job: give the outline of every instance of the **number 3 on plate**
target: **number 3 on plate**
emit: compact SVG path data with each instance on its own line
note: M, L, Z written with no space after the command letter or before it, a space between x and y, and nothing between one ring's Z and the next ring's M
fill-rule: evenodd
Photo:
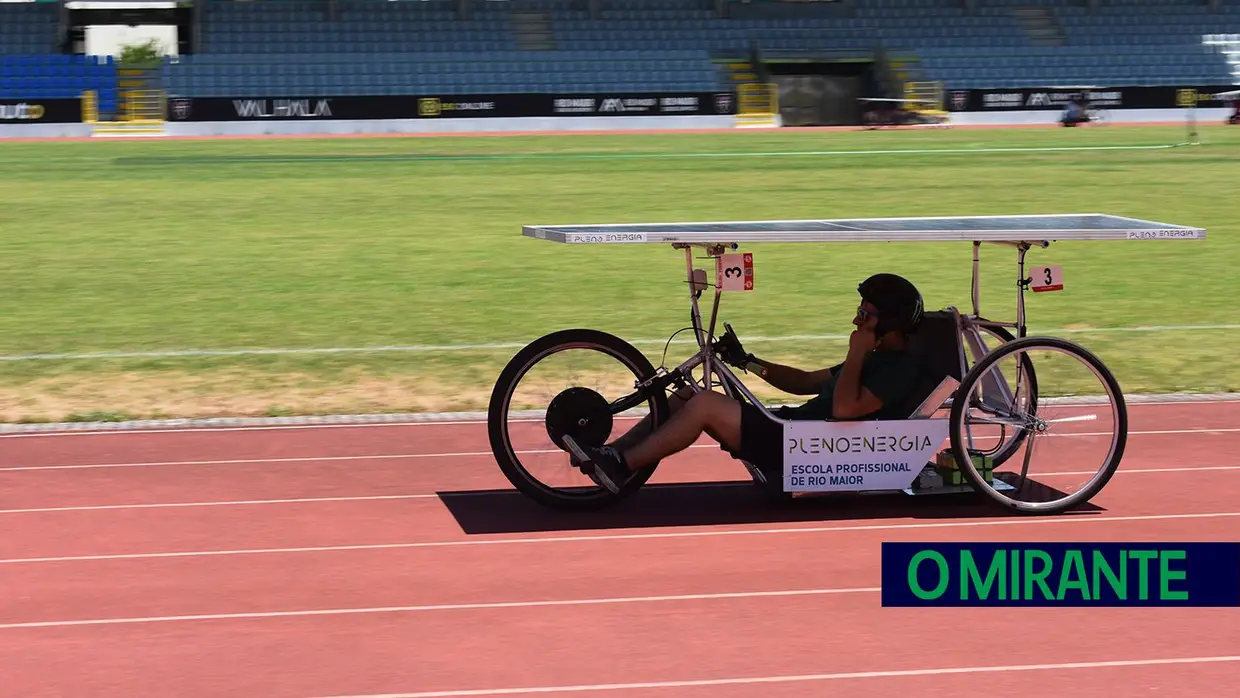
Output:
M1040 292L1059 291L1064 289L1063 283L1062 270L1061 266L1057 266L1036 267L1032 267L1030 271L1031 277L1031 290L1035 292Z
M744 253L740 254L725 254L717 258L717 273L716 286L722 291L750 291L754 289L753 260L752 253Z

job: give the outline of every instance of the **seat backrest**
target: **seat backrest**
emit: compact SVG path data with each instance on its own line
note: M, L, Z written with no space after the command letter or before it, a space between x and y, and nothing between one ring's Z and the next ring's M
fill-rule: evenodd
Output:
M961 370L961 354L962 348L955 313L951 310L925 312L916 331L909 336L908 349L918 368L917 386L910 394L902 406L902 415L913 415L947 378L952 378L957 385L963 378Z

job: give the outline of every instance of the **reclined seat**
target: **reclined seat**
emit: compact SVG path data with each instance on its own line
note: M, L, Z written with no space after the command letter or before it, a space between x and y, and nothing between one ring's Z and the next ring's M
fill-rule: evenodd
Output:
M909 337L908 350L917 364L919 377L917 386L904 403L900 412L907 418L929 418L941 407L963 379L962 366L963 349L960 339L955 310L950 308L945 310L925 312L917 330Z
M909 336L908 350L917 366L918 374L917 385L902 405L897 418L916 419L930 419L954 394L962 379L962 365L963 351L955 308L925 312L916 331ZM785 500L791 497L778 482L769 482L763 473L751 463L742 461L757 484L773 499Z

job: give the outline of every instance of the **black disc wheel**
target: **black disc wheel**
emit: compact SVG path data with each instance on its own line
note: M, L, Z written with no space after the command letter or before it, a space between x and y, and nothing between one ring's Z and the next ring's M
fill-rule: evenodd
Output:
M611 493L574 465L563 440L566 435L581 445L596 446L611 443L630 430L658 428L670 415L666 390L654 390L630 409L613 414L612 404L637 392L637 384L652 378L656 371L648 359L631 344L611 334L587 329L570 329L546 335L520 350L501 372L492 392L488 413L488 431L492 452L502 472L518 490L544 506L565 510L591 510L603 508L637 491L653 474L658 464L637 472L618 494Z
M1125 450L1128 425L1126 406L1119 383L1098 357L1074 342L1052 337L1027 337L1006 343L991 352L971 369L957 390L950 416L950 441L955 464L973 488L1009 510L1030 514L1054 514L1085 504L1101 491L1117 470ZM998 425L1023 433L1016 451L1009 454L1005 464L988 457L986 432ZM998 374L1008 380L1008 401L983 400L979 395L990 376ZM1029 375L1023 366L1037 364L1040 375L1034 410Z

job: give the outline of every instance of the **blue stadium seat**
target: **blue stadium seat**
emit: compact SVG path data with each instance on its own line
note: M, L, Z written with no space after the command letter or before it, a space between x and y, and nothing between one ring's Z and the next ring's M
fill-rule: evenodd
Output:
M204 52L182 57L164 68L165 86L173 95L198 96L236 90L254 95L275 91L363 94L445 93L566 90L595 91L662 88L711 92L728 83L727 73L711 60L712 51L744 54L752 42L764 50L887 49L919 58L922 78L944 80L949 88L973 85L1016 86L1080 80L1115 84L1232 83L1234 69L1217 47L1203 46L1203 34L1240 34L1240 5L1225 4L1222 12L1211 12L1205 3L1133 0L1106 0L1096 12L1073 0L1043 0L1065 33L1065 46L1040 46L1031 40L1014 11L1032 0L984 0L974 13L953 0L861 0L856 3L732 3L728 20L715 17L709 4L695 0L607 0L597 19L566 0L521 0L517 9L546 11L550 15L556 49L548 51L521 50L511 19L511 3L475 2L470 18L458 20L452 0L413 2L340 0L338 17L328 20L324 3L306 0L207 3L202 7ZM8 78L36 78L38 89L66 93L92 85L115 87L115 73L98 73L96 65L79 57L50 56L56 25L55 3L0 3L0 7L0 90L37 89Z

